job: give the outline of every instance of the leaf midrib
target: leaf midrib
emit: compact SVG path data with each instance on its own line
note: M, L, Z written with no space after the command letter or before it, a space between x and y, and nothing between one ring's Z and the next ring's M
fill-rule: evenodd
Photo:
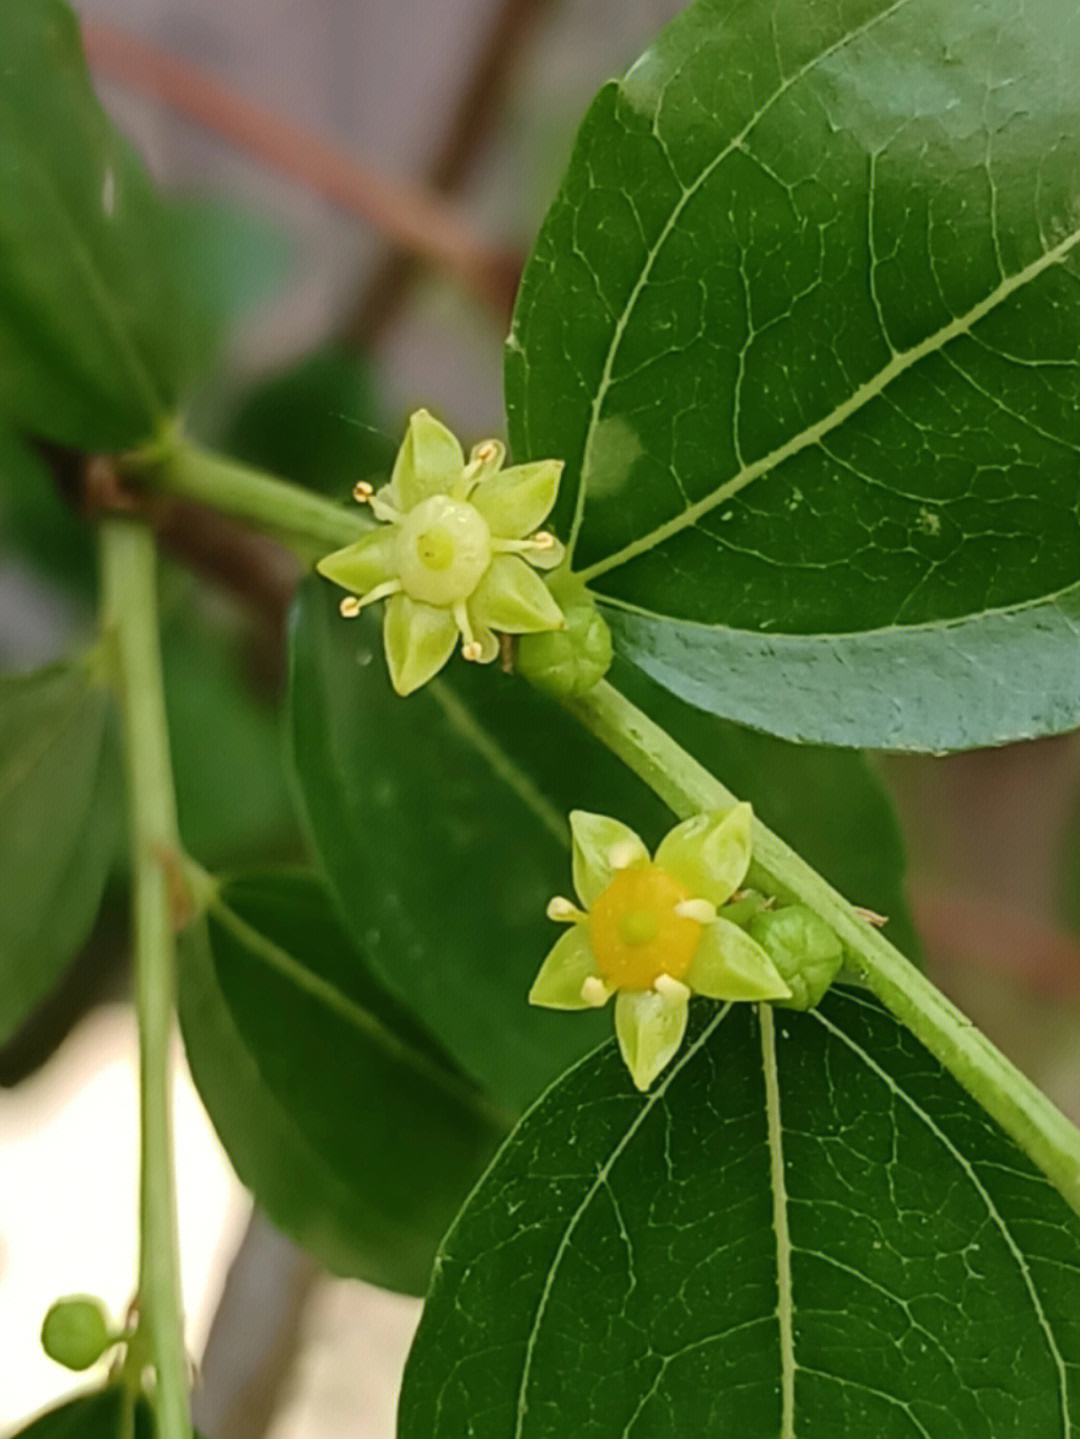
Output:
M1080 242L1080 229L1070 235L997 287L993 292L968 311L906 351L899 352L873 378L857 388L849 398L823 418L755 462L739 470L730 480L685 509L682 513L609 556L578 572L578 576L585 584L629 562L690 527L717 506L731 499L755 480L815 444L879 396L894 381L923 359L963 336L1013 294L1060 261Z
M591 411L582 451L582 473L579 477L574 516L567 544L568 552L573 555L583 519L587 496L584 481L584 465L611 381L614 363L631 316L648 281L655 263L685 208L720 165L736 151L742 148L754 127L790 89L819 65L905 7L912 0L895 0L886 9L836 40L789 75L749 119L742 128L702 170L694 182L683 190L649 252L637 280L615 325Z
M515 1118L499 1108L480 1090L401 1037L369 1010L354 1001L336 986L307 968L291 954L243 918L223 899L217 897L209 904L210 913L250 954L274 970L281 978L325 1007L366 1038L389 1059L421 1075L438 1090L488 1125L505 1131L512 1127Z

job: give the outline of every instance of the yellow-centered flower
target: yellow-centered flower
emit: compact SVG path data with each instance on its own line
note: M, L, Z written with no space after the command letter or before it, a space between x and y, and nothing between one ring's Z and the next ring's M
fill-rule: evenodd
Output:
M553 568L563 560L564 548L552 534L539 528L555 504L563 462L546 460L502 470L506 447L494 439L475 446L467 463L457 438L424 409L413 413L389 483L377 491L364 482L355 487L354 498L371 506L378 528L317 563L319 572L351 593L339 606L344 617L356 617L365 606L386 598L384 644L392 683L399 694L409 694L431 679L447 662L460 636L465 659L486 664L500 653L496 632L523 634L562 628L565 619L545 583L533 570Z
M783 1000L793 993L768 954L745 930L718 912L741 886L750 863L752 811L746 803L724 813L703 813L679 824L665 837L652 859L637 834L613 818L577 811L571 813L573 880L582 908L559 896L548 904L548 917L572 925L550 951L529 994L530 1003L558 1009L582 1009L602 1006L615 994L615 1027L620 1048L635 1085L644 1091L675 1055L685 1033L689 998L696 993L715 1000Z

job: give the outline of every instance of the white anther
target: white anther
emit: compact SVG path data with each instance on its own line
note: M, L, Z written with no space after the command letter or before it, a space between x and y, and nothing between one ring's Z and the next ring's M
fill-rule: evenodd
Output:
M674 907L674 913L680 917L693 920L703 925L710 924L716 920L717 914L715 906L705 899L689 899L677 903Z
M552 549L556 543L555 536L549 532L541 530L536 532L532 537L532 548L544 551Z
M359 481L354 485L352 493L355 500L359 503L369 503L374 493L374 488L368 481Z
M584 917L582 911L569 900L561 896L555 896L548 903L546 913L549 919L560 922L572 922Z
M482 654L482 644L478 641L474 639L464 643L461 653L464 659L473 662L480 662Z
M580 993L582 1000L591 1007L600 1008L606 1003L612 993L611 989L603 979L597 976L589 976L583 982Z
M349 596L340 600L339 607L339 612L345 618L350 619L359 616L362 608L361 601L356 596Z
M855 913L867 923L875 928L879 928L888 923L888 916L882 915L870 909L860 906L853 906Z
M609 863L614 870L620 870L629 867L638 856L637 846L630 840L626 839L617 842L611 846L608 852Z
M499 449L497 443L491 439L478 445L475 451L475 459L485 464L498 457Z
M688 986L666 973L661 973L654 982L653 987L654 991L664 999L668 1004L673 1005L684 1003L690 998L691 992Z

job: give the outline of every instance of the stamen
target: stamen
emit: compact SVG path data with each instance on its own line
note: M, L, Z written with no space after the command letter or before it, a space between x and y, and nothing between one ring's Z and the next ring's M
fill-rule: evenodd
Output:
M670 1005L682 1004L690 998L691 991L688 986L666 973L660 973L654 982L653 989L658 994Z
M359 481L354 486L352 492L353 497L356 502L363 504L370 502L374 493L374 488L368 481Z
M344 618L355 618L360 614L361 610L371 604L401 591L402 585L401 579L393 578L378 585L361 597L349 596L342 600L339 605L339 610Z
M674 907L674 913L680 917L693 920L703 925L710 924L716 920L717 914L715 906L705 899L689 899L678 903Z
M608 854L608 859L612 869L618 870L624 869L631 865L637 856L637 848L631 840L621 840L610 847Z
M500 553L527 554L533 552L547 552L552 550L557 542L553 534L545 531L540 531L530 538L524 539L501 539L493 537L491 543L493 551Z
M468 614L465 602L461 600L454 603L452 610L454 619L464 641L461 652L464 659L473 662L479 662L482 656L483 648L480 641L476 639Z
M561 896L555 896L549 902L546 909L547 918L559 922L581 922L587 919L586 913L576 906L569 900Z
M556 541L555 536L551 533L547 531L542 530L536 532L532 537L532 547L539 550L550 550L555 547Z
M590 976L583 981L580 993L582 1000L591 1007L601 1008L606 1003L613 991L611 987L599 976Z

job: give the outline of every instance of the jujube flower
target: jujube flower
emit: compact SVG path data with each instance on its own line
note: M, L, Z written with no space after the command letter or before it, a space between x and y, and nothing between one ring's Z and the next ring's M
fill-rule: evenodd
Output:
M559 565L565 550L552 533L539 529L554 505L563 466L561 461L543 461L502 469L506 448L496 439L475 446L467 463L457 438L424 409L413 413L389 483L375 492L366 482L356 486L354 497L370 506L378 525L373 531L317 563L319 572L351 593L339 606L344 617L354 617L375 601L387 599L383 641L392 683L399 694L408 695L432 678L447 662L460 636L465 659L486 664L500 653L496 631L519 634L562 628L562 612L536 570Z
M638 834L614 819L579 811L571 813L573 883L583 908L560 896L549 903L548 917L572 925L549 953L529 993L530 1003L558 1009L601 1007L614 993L616 1038L635 1085L644 1091L675 1055L685 1032L689 999L695 994L718 1000L770 1000L790 998L791 990L764 949L742 928L718 912L740 887L750 864L752 811L746 803L725 812L700 813L676 826L661 843L652 859Z

